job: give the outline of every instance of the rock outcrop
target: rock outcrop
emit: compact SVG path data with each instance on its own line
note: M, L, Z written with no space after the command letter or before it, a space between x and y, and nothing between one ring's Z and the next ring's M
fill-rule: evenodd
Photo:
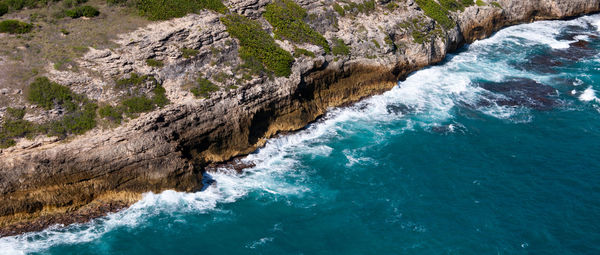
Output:
M228 76L220 85L225 87L233 83L236 78L234 67L240 64L237 41L229 36L217 13L207 11L170 21L155 23L130 34L122 35L119 48L112 50L92 50L80 62L89 74L57 73L49 78L68 84L76 91L90 95L94 99L109 102L118 95L104 89L114 77L133 72L153 75L162 81L172 104L153 112L147 113L114 129L96 129L68 141L58 142L51 139L21 142L15 147L0 151L0 236L40 229L54 223L70 223L86 220L124 207L138 200L143 192L171 189L182 191L197 191L203 187L202 173L208 164L228 161L234 157L250 153L264 144L265 140L280 132L298 130L325 113L328 108L344 105L391 89L399 79L420 68L442 61L447 53L466 43L483 38L505 26L541 19L561 19L600 11L600 0L499 0L500 8L489 5L468 7L464 11L452 14L457 26L443 31L435 31L435 22L425 16L413 0L404 1L392 10L380 6L373 12L340 18L334 24L328 16L335 14L330 6L325 9L327 1L298 1L306 8L326 38L340 38L352 48L349 56L320 55L314 58L302 57L297 59L290 76L270 79L255 77L234 88L217 92L208 99L195 99L184 87L198 71L209 77L222 73ZM227 2L230 10L258 19L268 1L257 0ZM422 20L418 27L429 39L420 43L415 42L405 24L416 18ZM150 57L162 60L166 65L161 68L148 67L143 61ZM198 50L198 55L190 59L181 57L181 47ZM319 52L320 48L310 45L302 47ZM293 49L288 42L278 42L285 48Z

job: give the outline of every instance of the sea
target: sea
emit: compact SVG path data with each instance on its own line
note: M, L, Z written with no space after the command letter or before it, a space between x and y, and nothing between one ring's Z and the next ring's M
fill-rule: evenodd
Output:
M439 64L414 72L390 91L366 99L347 107L330 109L326 115L303 130L269 140L265 146L242 160L256 164L240 173L227 169L205 174L207 189L194 193L169 191L145 194L142 200L125 210L82 224L55 226L44 231L0 238L0 254L276 254L600 254L600 75L600 15L593 15L565 21L542 21L505 28L489 38L466 45Z

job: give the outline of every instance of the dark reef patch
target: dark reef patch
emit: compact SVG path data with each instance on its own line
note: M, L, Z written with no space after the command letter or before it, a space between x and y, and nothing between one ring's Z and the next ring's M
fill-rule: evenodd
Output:
M558 92L554 87L539 83L533 80L524 78L516 78L501 82L480 82L478 86L492 93L486 93L485 98L477 102L476 107L487 107L494 104L502 106L520 107L526 107L538 110L550 110L563 104L558 96Z

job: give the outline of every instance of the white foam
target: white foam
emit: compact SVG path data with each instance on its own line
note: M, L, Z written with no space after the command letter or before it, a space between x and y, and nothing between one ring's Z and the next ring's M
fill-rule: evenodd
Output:
M586 102L593 101L600 102L600 100L596 97L595 92L595 91L591 86L589 87L583 91L583 92L579 97L578 96L579 100Z
M263 246L270 242L271 242L275 239L272 237L265 237L246 245L246 248L253 249L255 249L261 246Z

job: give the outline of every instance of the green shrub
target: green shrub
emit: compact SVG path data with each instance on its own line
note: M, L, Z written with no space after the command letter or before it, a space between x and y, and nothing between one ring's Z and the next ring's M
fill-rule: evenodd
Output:
M266 6L266 10L263 15L268 22L273 26L275 35L297 43L309 43L323 47L326 53L329 53L330 49L327 41L321 34L314 30L306 23L303 20L307 15L306 11L300 6L291 0L276 0L276 1Z
M346 45L342 39L334 38L334 45L332 49L332 53L337 56L338 55L349 55L350 53L350 48Z
M161 107L162 107L170 103L170 102L166 96L166 92L165 88L160 85L157 85L153 90L154 95L152 98L153 101L156 106Z
M169 101L166 96L166 91L163 86L157 85L152 91L154 95L150 99L145 95L131 97L123 100L122 104L124 107L126 112L131 114L138 113L147 112L153 110L157 107L161 107L167 105Z
M108 105L107 106L101 107L98 112L100 117L102 118L106 118L112 121L120 124L123 118L122 113L123 115L123 111L122 107L115 107Z
M86 5L87 6L81 6L70 9L65 11L65 15L74 19L77 18L83 17L87 17L89 18L98 16L101 13L94 7L90 6Z
M13 139L9 138L5 136L1 133L0 134L0 149L3 149L11 147L16 145L16 141Z
M0 2L0 16L2 16L7 13L9 9L7 4L3 2Z
M463 6L467 7L475 4L474 0L460 0L460 2L461 2Z
M75 134L77 135L82 134L89 130L93 129L96 125L96 111L98 107L95 103L88 102L83 105L82 109L77 110L64 116L62 119L45 124L43 128L48 135L53 136L65 137L70 134Z
M23 22L16 20L5 20L0 22L0 33L21 34L27 33L31 31L33 29L33 25L28 23Z
M436 39L436 38L444 36L444 34L440 26L441 25L436 24L433 30L429 28L429 22L421 18L413 18L413 19L406 21L402 23L398 24L398 27L406 32L410 32L412 36L414 41L419 44L428 43Z
M10 138L12 141L12 138L23 137L31 135L36 132L36 128L34 124L30 122L22 119L25 115L25 109L7 108L7 113L5 117L4 122L0 130L0 140L4 140L1 137L3 137L6 139ZM0 141L0 143L6 143L4 142Z
M22 137L30 137L37 134L46 134L50 136L58 136L63 138L71 134L82 134L96 126L96 115L97 105L89 100L84 96L76 94L66 87L50 81L45 77L38 77L30 86L27 98L30 102L48 109L52 108L56 105L61 105L67 109L65 115L60 119L41 124L37 124L22 119L25 115L25 109L18 109L8 108L6 117L0 131L0 147L7 147L15 145L14 139Z
M495 2L491 2L491 5L497 8L503 9L502 8L502 7L498 2L494 1Z
M348 1L347 2L345 1L346 5L343 8L345 12L345 13L349 13L355 15L359 13L364 13L368 14L375 10L376 4L375 5L375 0L367 0L361 3L357 3Z
M289 76L291 73L291 69L294 59L290 53L282 49L266 31L264 31L259 23L237 14L232 14L220 19L227 27L228 33L239 40L241 47L239 51L241 57L245 62L258 60L269 70L274 72L278 76Z
M301 48L295 48L294 53L294 57L300 57L302 55L307 56L312 58L316 57L314 53L314 52Z
M27 4L25 0L5 0L5 2L10 8L11 9L15 10L19 10L23 9L26 5Z
M333 8L339 15L343 17L344 15L345 17L345 12L344 8L337 3L334 3Z
M439 0L440 5L450 11L463 11L465 7L467 7L474 4L473 1L474 0L458 0L460 1L452 0Z
M479 6L486 6L487 4L481 0L476 0L476 5Z
M198 50L186 48L182 48L181 50L183 58L189 58L196 57L199 53L199 51Z
M152 59L147 59L146 62L148 66L155 67L163 67L164 65L164 63L160 60L153 59L151 58Z
M71 8L80 4L85 3L88 1L86 0L63 0L62 3L65 8Z
M13 108L9 107L8 109L7 107L7 113L6 118L13 119L23 119L26 113L26 109L21 109Z
M158 82L154 77L146 75L141 76L136 73L131 73L131 75L127 78L120 79L116 81L116 87L119 89L132 88L137 87L147 82L152 82L154 86L158 84Z
M79 99L69 88L54 82L51 82L48 78L44 77L39 77L29 86L29 91L27 95L27 99L31 102L48 110L54 108L55 105L60 105L65 107L70 111L74 110L77 106L73 99Z
M430 17L447 29L453 28L455 26L455 22L451 19L450 19L448 10L443 7L436 2L432 0L416 0L416 2L419 6L424 11L426 15Z
M198 97L202 97L206 98L210 97L210 94L219 90L219 87L217 86L207 79L200 76L197 80L197 84L190 90L194 96Z
M152 110L155 109L155 105L153 100L143 95L142 96L138 96L129 98L124 100L122 103L126 108L128 113L136 113L147 112Z
M124 4L128 2L128 0L108 0L106 1L108 5L120 5Z
M270 79L273 78L273 72L269 70L267 70L260 60L254 57L246 55L245 57L244 55L243 63L236 68L238 72L243 72L244 80L250 80L252 79L252 75L262 76L266 76Z
M143 16L145 16L151 20L164 20L178 17L182 17L189 13L194 13L204 9L208 9L216 11L220 13L226 13L227 9L220 0L138 0L136 5Z
M386 7L388 10L392 11L398 8L399 7L397 3L393 2L391 2L387 4Z

